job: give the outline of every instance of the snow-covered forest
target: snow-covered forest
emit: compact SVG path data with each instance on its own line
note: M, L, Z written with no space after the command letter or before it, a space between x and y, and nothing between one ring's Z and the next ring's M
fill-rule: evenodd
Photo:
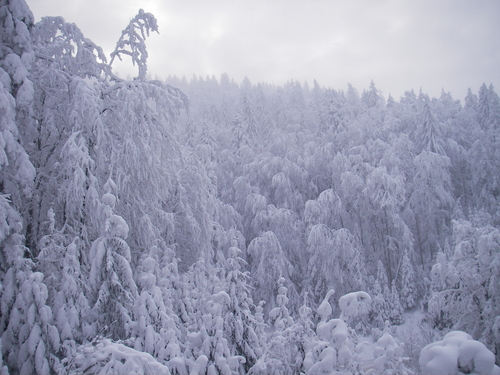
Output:
M410 89L399 99L383 96L372 81L359 91L350 85L343 89L292 81L282 86L212 77L151 79L147 69L147 35L158 30L154 16L141 10L125 28L111 57L62 17L47 17L36 23L24 0L1 0L0 13L0 374L255 374L500 374L500 317L500 100L492 85L483 84L477 94L469 90L461 102L444 91L438 99ZM136 66L137 76L124 81L112 68L119 58Z

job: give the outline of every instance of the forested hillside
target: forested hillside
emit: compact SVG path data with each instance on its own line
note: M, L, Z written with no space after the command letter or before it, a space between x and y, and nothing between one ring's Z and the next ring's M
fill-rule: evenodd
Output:
M483 84L477 94L469 90L461 102L444 91L438 99L409 89L400 99L383 96L372 82L359 91L350 85L344 89L292 81L282 86L212 77L152 79L147 70L146 36L158 30L154 16L141 10L126 27L110 58L75 26L58 17L47 17L36 23L24 0L0 1L0 374L10 374L339 374L440 373L445 366L476 374L499 373L500 345L500 99L492 86ZM137 67L137 77L125 81L113 72L113 63L120 58ZM428 346L432 342L445 348L467 345L468 358L458 348L449 364Z

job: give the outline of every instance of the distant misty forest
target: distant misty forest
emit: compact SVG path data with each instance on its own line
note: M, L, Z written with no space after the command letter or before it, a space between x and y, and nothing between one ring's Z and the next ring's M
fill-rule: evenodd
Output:
M499 374L500 348L500 99L492 85L483 84L477 93L468 90L459 101L444 90L437 99L409 89L401 98L383 97L373 81L364 88L326 88L319 82L289 82L281 86L232 80L230 76L151 79L147 67L147 35L158 30L155 17L141 10L128 24L110 58L74 25L59 17L44 17L37 24L24 0L2 0L0 10L0 374L169 374L173 375L222 374L444 374ZM137 77L123 80L112 71L114 61L121 58L137 68Z

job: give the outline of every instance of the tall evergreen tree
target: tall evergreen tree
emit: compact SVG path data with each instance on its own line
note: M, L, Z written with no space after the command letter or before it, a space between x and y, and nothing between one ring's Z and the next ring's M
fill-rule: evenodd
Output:
M126 241L130 229L122 217L113 213L116 197L111 193L113 184L111 178L106 185L106 192L102 198L103 203L102 207L105 220L103 234L95 240L90 251L91 267L89 276L91 289L90 296L91 311L96 333L103 329L107 330L106 334L115 339L126 339L133 327L134 316L133 311L133 306L138 296L137 287L134 280L130 264L131 258L130 249Z

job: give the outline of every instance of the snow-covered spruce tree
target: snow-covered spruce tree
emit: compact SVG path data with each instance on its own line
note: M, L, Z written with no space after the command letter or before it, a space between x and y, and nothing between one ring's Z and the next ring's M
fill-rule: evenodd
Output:
M4 366L2 350L1 337L0 339L0 375L9 375L9 371L7 366L5 364Z
M275 328L270 336L268 345L264 348L263 353L255 365L251 368L249 373L254 375L273 374L295 374L301 371L303 357L298 353L298 349L295 342L297 338L292 336L291 328L295 325L287 306L289 300L287 296L287 289L284 285L286 280L280 276L277 281L278 287L278 294L276 298L276 304L278 305L269 312L269 325Z
M241 365L245 363L245 358L241 356L232 356L228 346L228 342L223 333L224 329L224 321L222 317L230 302L229 296L225 291L221 291L212 295L204 307L205 312L201 317L198 323L199 328L187 334L186 348L184 354L184 363L179 362L173 374L184 374L181 369L187 369L189 374L197 375L214 374L229 375L235 373L241 373Z
M35 25L33 32L33 40L36 58L33 64L32 73L34 80L34 95L33 110L36 123L35 134L30 151L31 157L37 170L36 192L30 206L31 218L27 239L35 254L40 251L39 246L41 238L46 234L43 224L49 210L53 208L55 216L55 226L65 238L64 245L68 246L76 235L84 241L80 245L86 249L99 232L99 225L95 213L98 202L98 183L94 161L96 157L95 148L105 130L100 117L102 106L101 94L102 86L101 74L105 66L106 59L101 49L83 35L76 25L67 23L60 17L45 17Z
M381 337L377 341L373 353L373 368L366 372L366 375L388 375L393 374L410 375L414 374L411 370L407 369L404 363L408 358L403 357L403 348L397 340L390 333L390 323L386 320L384 331Z
M389 301L390 311L390 316L389 318L392 324L399 325L404 323L404 319L403 315L404 311L400 300L400 296L397 288L395 280L391 284L391 292Z
M11 308L14 303L20 285L24 280L24 274L30 271L32 266L32 261L28 259L23 259L24 254L27 250L24 245L24 239L22 235L22 219L19 213L11 206L11 202L6 195L0 195L0 280L2 287L0 290L0 310L1 314L0 319L0 334L3 333L8 323Z
M379 254L379 258L382 259L387 271L389 282L393 280L399 261L402 256L404 248L413 248L413 239L410 230L402 218L401 212L406 199L405 178L403 173L399 171L399 168L395 167L389 172L385 165L372 170L367 177L366 186L363 191L369 203L366 214L369 215L372 235L375 242L374 246Z
M27 211L27 203L32 196L35 176L35 170L24 147L25 133L31 123L30 105L33 99L33 84L29 76L29 71L33 58L33 52L30 31L33 26L34 18L26 3L22 1L3 1L0 5L0 335L4 336L2 349L7 366L17 369L17 359L8 358L6 355L12 347L14 358L18 351L17 344L19 339L16 334L20 328L20 323L15 327L10 324L12 314L16 315L15 301L21 290L24 283L31 273L33 265L30 259L23 259L30 252L25 246L24 235L27 221L21 215ZM6 328L11 333L6 333Z
M29 8L23 0L14 0L12 1L5 1L0 4L0 113L0 172L1 194L9 194L11 201L16 210L23 212L26 208L26 201L31 198L35 171L23 144L25 144L26 133L32 124L30 108L33 98L33 83L30 79L29 72L34 55L30 31L33 26L34 18Z
M500 129L500 99L494 90L492 84L488 89L484 83L479 90L479 98L477 116L482 131L477 132L478 137L468 152L468 157L474 167L471 172L472 179L474 207L477 211L484 209L492 215L495 226L500 222L498 206L498 191L500 184L498 177L498 172L500 169L499 157Z
M423 151L423 150L441 155L446 155L444 147L445 143L443 138L446 136L445 131L445 124L440 123L436 117L432 108L430 98L426 95L421 93L419 96L420 110L420 121L414 135L418 150Z
M361 98L361 102L365 108L369 110L369 109L374 108L376 109L385 106L385 101L379 90L375 86L373 79L370 83L369 90L362 93Z
M126 241L129 232L129 228L125 220L120 216L113 213L116 200L116 196L111 193L115 184L110 178L105 185L105 193L102 198L102 209L105 220L103 234L93 242L89 257L91 262L91 267L89 275L90 289L89 301L91 308L91 313L95 334L104 329L104 335L116 339L122 339L127 338L133 327L133 306L138 296L137 287L134 280L130 264L131 258L130 249Z
M52 308L54 317L53 321L60 335L62 352L66 358L71 358L75 353L75 346L90 338L93 333L88 319L89 307L86 296L88 289L83 278L83 274L80 261L79 241L77 237L70 245L64 247L64 237L53 229L54 223L53 212L49 210L50 229L48 234L42 238L41 251L39 255L37 268L46 276L44 281L48 288L48 302Z
M281 208L277 208L273 205L269 205L265 208L259 210L265 202L265 198L261 195L255 194L247 197L247 209L253 202L252 211L258 211L252 222L252 233L249 237L247 233L247 238L254 238L264 232L270 231L274 233L278 239L284 254L287 260L294 265L294 271L290 276L292 281L298 285L300 282L300 276L305 272L306 256L303 251L303 223L295 212L289 209ZM291 288L289 296L291 300L291 305L293 309L298 308L300 302L294 290Z
M358 289L364 286L364 259L359 245L355 237L345 228L333 231L324 224L318 224L311 227L308 235L307 244L307 250L309 254L309 262L307 272L308 284L311 289L310 291L314 296L323 295L330 289L335 286L339 290L340 294L344 294L350 291Z
M290 274L292 274L293 269L291 264L285 256L278 239L273 232L269 231L252 240L248 247L247 251L250 259L251 273L253 276L253 287L254 285L253 299L260 301L262 300L266 302L267 311L275 307L274 301L275 289L275 281L280 277L287 279L287 285L293 287L290 281Z
M413 308L416 304L418 298L416 286L416 278L413 264L410 260L409 254L407 249L405 249L401 263L399 274L400 275L400 281L401 289L399 293L401 298L401 302L402 306L405 310Z
M250 296L251 292L250 287L248 283L249 275L243 268L247 266L245 261L241 257L242 251L238 248L236 238L231 241L231 246L228 251L226 283L226 289L230 302L224 317L225 324L224 328L230 351L234 355L245 357L245 362L242 369L245 374L251 368L262 353L262 349L255 331L258 323L252 313L253 302Z
M419 146L420 153L414 158L415 173L413 177L413 190L408 200L415 219L415 245L420 254L420 261L422 265L426 264L425 257L433 257L439 246L444 245L444 236L449 233L448 225L450 208L453 202L449 169L450 165L450 160L446 155L443 145L444 131L437 131L439 127L430 108L429 100L426 95L421 95L422 107L422 116L419 129L416 136L416 142Z
M47 287L43 282L43 275L38 272L29 272L19 290L13 307L10 312L8 325L2 336L2 347L7 358L7 363L11 372L23 374L47 375L58 371L60 367L59 360L56 355L60 348L60 339L58 329L51 324L52 316L52 310L46 303L48 295Z
M254 375L293 373L304 373L304 359L311 343L315 339L315 334L312 328L312 311L307 305L307 292L304 297L304 303L299 309L299 317L296 322L291 317L286 305L288 301L286 294L286 288L282 286L279 289L281 294L276 298L281 305L270 311L270 323L274 323L275 328L273 332L269 334L269 340L265 332L257 329L260 338L262 334L264 338L262 342L263 354L254 366L250 369L249 373ZM282 284L285 279L281 278L277 281ZM256 309L261 313L262 309L260 306ZM256 316L259 320L258 312Z
M345 101L345 97L343 93L331 89L327 89L323 96L323 99L321 104L322 108L321 112L320 123L318 130L323 137L326 134L336 134L345 130L347 113L346 114Z
M160 353L162 353L167 344L162 334L164 329L167 329L168 319L167 311L163 299L162 291L157 285L155 268L157 268L156 261L151 257L144 257L137 268L137 283L140 290L139 297L135 300L134 314L137 318L133 328L134 346L135 350L146 352L163 362L167 359L165 358L160 358Z
M48 339L50 309L45 304L47 296L42 293L46 288L41 280L43 276L37 273L36 280L32 279L33 260L24 257L29 254L24 238L26 223L21 214L27 211L27 203L32 196L34 183L35 170L23 145L31 128L32 122L30 108L33 97L33 83L30 79L29 72L34 56L30 31L33 26L34 18L26 3L21 1L3 1L0 5L0 237L0 334L2 338L2 354L10 372L21 371L23 364L25 373L33 373L36 369L49 372L48 354L51 349ZM28 350L27 341L33 331L32 345ZM33 293L32 288L41 288L41 293ZM42 323L40 313L47 313ZM33 363L37 352L40 359ZM28 308L31 313L27 315Z
M370 314L373 328L381 330L383 329L385 321L390 319L391 312L390 309L390 299L391 293L388 284L387 276L383 265L380 260L377 264L377 275L371 291L371 294L373 298L372 303L372 308Z
M428 303L428 312L436 328L448 330L457 329L469 332L472 336L486 344L492 351L500 345L496 318L500 315L499 304L500 299L498 284L500 277L500 234L498 230L490 226L475 226L467 221L453 221L454 253L448 261L442 254L432 269L434 287Z

